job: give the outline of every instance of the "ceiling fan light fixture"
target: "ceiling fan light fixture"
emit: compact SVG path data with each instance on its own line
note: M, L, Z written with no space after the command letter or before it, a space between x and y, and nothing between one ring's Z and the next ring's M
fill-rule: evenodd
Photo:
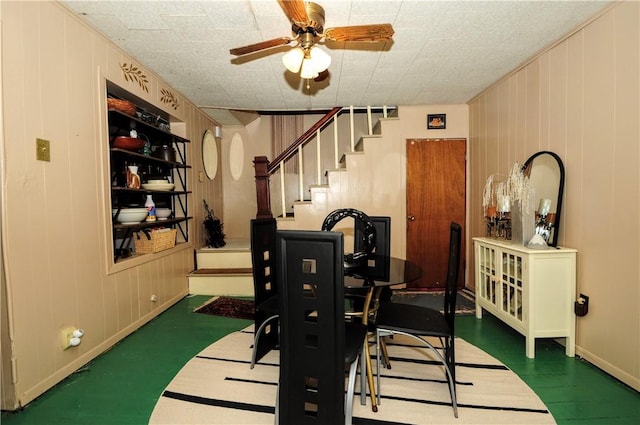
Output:
M321 72L327 70L331 63L331 56L321 49L315 46L310 49L309 54L310 58L314 65L316 72L320 73Z
M303 79L312 79L319 75L319 74L312 59L309 59L305 58L302 63L300 74Z
M296 47L287 52L282 58L283 63L290 72L297 73L299 72L303 63L304 53L302 49L298 47Z

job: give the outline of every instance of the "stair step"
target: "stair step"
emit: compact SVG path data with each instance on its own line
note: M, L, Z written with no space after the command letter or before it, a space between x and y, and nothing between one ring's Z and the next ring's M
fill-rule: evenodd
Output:
M244 274L249 273L247 274L252 274L252 268L200 268L190 273L189 272L189 276L196 275L200 276L201 275L229 275Z
M199 269L228 268L246 268L252 266L251 257L250 244L248 240L242 239L230 239L224 247L218 248L203 248L196 251L196 264Z
M226 296L237 296L250 297L254 295L252 268L207 268L196 270L188 274L189 293L195 295Z
M362 155L365 153L362 151L355 151L353 152L348 152L342 155L339 161L339 163L341 166L340 170L341 169L343 169L346 165L346 157L349 155Z
M363 152L364 150L364 140L369 139L381 139L383 135L379 134L372 134L370 135L365 135L361 136L355 144L354 148L354 152Z

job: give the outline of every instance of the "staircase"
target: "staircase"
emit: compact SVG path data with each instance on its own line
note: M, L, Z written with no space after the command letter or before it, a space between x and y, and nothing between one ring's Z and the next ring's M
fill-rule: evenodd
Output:
M277 212L279 230L320 229L322 221L328 213L337 208L352 207L362 209L372 215L389 215L400 230L404 233L404 211L399 209L389 210L387 204L373 205L367 200L359 200L356 194L345 201L344 187L358 187L362 184L383 187L393 187L393 191L403 188L404 169L401 165L403 160L396 150L404 150L404 143L400 148L396 147L400 132L400 123L395 110L393 115L380 119L370 130L370 134L362 136L353 146L351 151L342 154L334 169L326 170L326 182L308 187L311 200L293 201L293 213ZM241 296L252 297L254 293L253 289L252 266L249 240L229 240L224 248L205 248L196 251L196 270L188 275L189 289L190 294L217 296ZM392 254L402 256L404 252L404 238L396 238L396 242L392 244ZM400 172L396 174L380 173L380 164Z
M320 229L323 221L327 214L336 209L349 207L359 209L370 215L391 216L392 223L391 254L403 258L406 250L406 204L405 191L406 167L405 144L400 119L396 116L379 119L373 129L372 134L364 135L354 144L354 149L341 155L337 167L326 171L326 183L309 187L310 201L293 202L293 217L278 218L278 230ZM345 234L345 246L351 246L352 235ZM369 196L375 190L375 196Z
M253 285L251 253L249 240L229 239L223 248L203 248L196 251L196 270L188 274L189 293L193 295L224 296L253 297L254 293Z

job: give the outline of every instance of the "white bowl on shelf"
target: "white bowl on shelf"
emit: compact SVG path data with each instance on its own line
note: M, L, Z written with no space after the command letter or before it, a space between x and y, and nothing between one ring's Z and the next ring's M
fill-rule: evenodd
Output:
M170 208L156 208L156 216L158 220L165 220L170 216L172 212Z
M147 190L160 191L168 191L172 190L175 186L174 184L170 184L170 183L165 182L161 184L146 183L141 185L143 189Z
M169 182L165 179L151 179L147 181L147 183L152 184L169 184Z
M148 210L145 208L121 208L117 218L118 223L123 224L137 224L145 220L148 214ZM111 214L115 217L118 210L117 209L113 209Z

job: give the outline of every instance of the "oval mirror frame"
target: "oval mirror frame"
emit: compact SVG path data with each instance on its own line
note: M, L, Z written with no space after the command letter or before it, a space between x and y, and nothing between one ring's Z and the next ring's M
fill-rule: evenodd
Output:
M230 170L232 178L236 181L240 180L243 172L244 158L244 142L242 137L240 133L235 133L232 138L230 145L229 156Z
M217 173L218 163L218 153L216 141L215 137L212 131L207 129L204 133L202 139L202 158L204 170L209 180L214 180Z
M541 199L549 199L551 202L549 213L550 219L546 220L552 224L547 242L549 246L556 247L560 224L565 174L562 161L556 153L549 151L540 151L530 156L524 164L523 169L524 174L530 178L531 186L535 191L536 200L535 207L537 211L539 203Z

